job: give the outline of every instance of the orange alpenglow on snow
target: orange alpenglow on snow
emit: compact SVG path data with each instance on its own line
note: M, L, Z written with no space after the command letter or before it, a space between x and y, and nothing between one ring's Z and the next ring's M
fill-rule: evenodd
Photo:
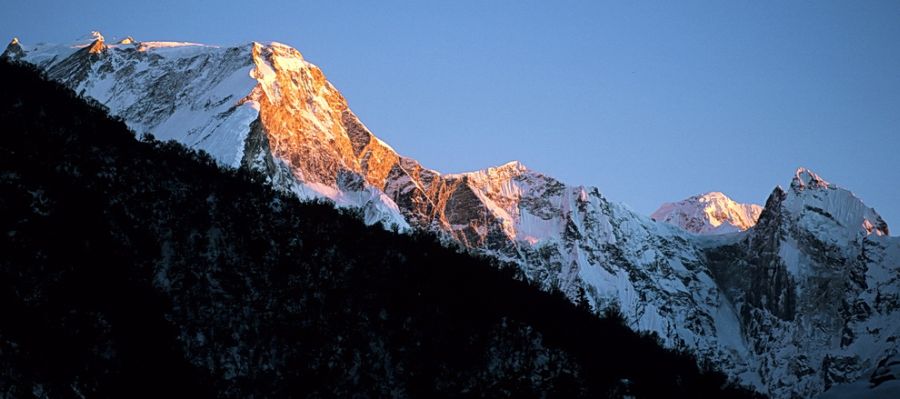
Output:
M675 225L689 232L700 234L721 234L747 230L755 225L762 211L762 207L755 204L742 204L734 201L721 192L710 192L705 194L693 196L687 199L674 203L665 203L650 216L654 220Z
M94 40L89 46L89 54L98 54L106 49L105 40L103 36L100 32L95 31L91 33L94 39Z

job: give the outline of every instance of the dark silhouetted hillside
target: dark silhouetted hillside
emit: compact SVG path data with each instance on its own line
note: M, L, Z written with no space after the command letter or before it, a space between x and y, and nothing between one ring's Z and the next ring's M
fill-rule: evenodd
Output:
M515 278L515 272L443 247L428 235L400 235L362 224L351 212L339 212L327 204L305 203L271 190L249 171L220 169L208 155L195 153L177 144L135 139L124 124L28 67L0 62L0 259L0 397L423 397L616 397L629 394L639 397L747 397L750 393L727 386L722 374L700 370L691 356L662 349L654 337L634 334L614 315L602 319L556 295L545 293Z

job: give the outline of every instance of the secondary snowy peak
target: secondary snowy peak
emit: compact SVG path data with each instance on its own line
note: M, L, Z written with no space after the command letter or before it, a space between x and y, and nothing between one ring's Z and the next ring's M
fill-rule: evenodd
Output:
M106 39L101 32L97 31L92 31L88 33L80 36L75 40L75 45L83 46L89 44L98 40L102 41Z
M101 53L108 48L105 43L105 36L98 31L93 31L88 34L80 36L75 42L72 47L81 48L87 48L90 54L97 54Z
M14 37L10 42L0 57L0 59L8 59L17 60L25 56L25 53L20 43L18 38Z
M799 225L808 230L824 241L834 243L846 242L872 234L879 236L886 236L890 234L887 224L875 210L867 206L851 192L827 181L812 171L802 167L797 169L783 203L784 208Z
M514 160L500 165L481 170L457 174L454 175L470 175L483 174L492 176L497 175L520 174L530 170L522 163Z
M692 233L701 234L716 234L729 233L746 230L755 225L763 208L755 204L743 204L734 201L721 192L711 192L703 194L696 195L681 201L673 203L665 203L651 215L652 220L672 224Z

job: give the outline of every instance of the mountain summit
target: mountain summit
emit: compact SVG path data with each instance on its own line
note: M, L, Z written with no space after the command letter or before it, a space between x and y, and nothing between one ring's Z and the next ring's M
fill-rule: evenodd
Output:
M791 183L791 188L797 190L805 188L827 188L832 187L832 185L807 168L799 167L796 171Z
M665 203L650 216L654 220L675 225L689 232L700 234L714 234L729 233L746 230L756 224L762 210L761 206L754 204L742 204L734 201L721 192L710 192L705 194L697 195L675 203Z
M709 265L730 302L737 308L744 335L760 362L776 366L761 368L761 374L773 396L791 396L808 397L836 384L852 382L897 346L900 330L900 239L887 236L888 227L878 214L847 190L830 183L807 169L799 168L787 191L777 186L770 195L755 227L731 239L733 244L718 246L707 251Z
M889 230L887 224L875 210L866 205L850 191L828 182L812 171L802 167L797 169L784 204L787 211L805 228L823 239L837 243L852 240L858 236L865 236L872 234L879 236L889 236Z
M356 208L367 223L438 233L443 240L517 266L523 277L548 290L556 290L598 312L618 308L632 329L657 333L665 346L686 349L726 371L735 380L778 398L810 397L837 383L854 381L900 338L900 278L896 277L900 254L900 240L887 236L887 224L850 192L830 185L807 170L797 171L797 182L787 191L775 189L761 213L756 206L738 204L715 192L674 204L666 215L684 215L699 232L732 229L741 233L699 236L667 223L658 223L604 197L598 188L568 185L515 162L475 172L443 174L398 153L368 130L321 71L290 46L278 43L250 43L229 48L192 43L143 41L136 44L104 44L100 53L92 53L84 44L21 46L22 59L43 69L49 77L104 105L138 134L149 134L207 152L222 166L259 171L275 189L306 199L326 199L338 206Z
M0 57L0 59L8 59L17 60L25 56L25 54L17 37L14 37L10 42Z

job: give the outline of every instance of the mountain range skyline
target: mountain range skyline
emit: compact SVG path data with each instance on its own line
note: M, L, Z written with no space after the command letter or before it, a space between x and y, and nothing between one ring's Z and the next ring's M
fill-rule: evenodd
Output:
M524 279L598 312L617 308L631 329L659 334L660 343L670 348L685 348L722 369L735 381L776 397L812 396L837 384L855 382L885 357L896 338L896 264L900 248L881 215L847 189L855 185L833 184L811 170L797 167L789 185L780 185L771 191L764 208L735 203L723 194L712 193L665 205L652 216L682 228L652 221L592 186L567 184L553 177L553 173L516 161L463 173L442 174L429 164L397 150L366 127L338 88L296 49L286 44L252 42L228 48L187 42L150 41L140 38L112 39L95 32L72 44L52 45L13 40L2 57L28 63L124 122L136 135L173 141L208 154L197 157L265 180L271 188L300 199L323 199L385 229L435 233L445 243L515 265ZM635 182L652 191L662 179ZM841 299L827 304L817 300L824 296ZM637 163L642 152L629 154ZM747 163L766 165L766 158ZM435 144L424 136L422 146Z
M0 324L0 390L10 397L351 397L455 397L462 392L472 397L694 397L761 398L684 352L663 348L658 337L634 332L619 313L594 314L583 301L578 306L559 293L545 292L507 266L447 247L430 234L397 234L378 226L365 226L357 213L339 210L327 203L300 202L293 194L273 190L248 168L222 168L209 156L175 143L135 137L122 121L109 116L101 104L49 80L34 67L0 58L0 122L14 134L0 135L0 186L0 233L3 315ZM123 55L99 45L78 52L66 65Z
M653 213L645 215L656 221L672 224L692 233L701 234L720 234L746 230L754 226L763 207L756 203L735 201L725 193L718 191L709 191L671 202L663 202ZM188 49L192 47L214 49L222 48L222 46L183 41L170 42L158 41L141 42L130 36L113 36L108 38L99 31L92 31L67 44L53 43L39 43L35 46L21 42L17 36L10 41L4 54L8 53L14 57L24 57L32 62L56 63L59 56L67 57L71 52L80 48L102 57L110 45L119 49L135 48L142 52L169 48L174 49ZM465 176L476 175L488 170L498 170L509 167L526 171L532 170L518 160L514 160L501 164L488 165L482 168L469 171L444 173L448 176ZM307 62L297 50L285 44L270 42L272 48L284 48L287 53L280 56L295 57L303 63ZM231 161L222 159L216 151L218 147L210 148L200 145L226 165L237 166ZM384 220L386 224L398 223L403 228L409 227L400 215L398 220L391 216ZM793 182L801 173L815 173L801 165L794 173ZM340 205L345 201L324 192L319 192L316 196L323 195L334 200ZM396 151L389 145L374 136L377 142L390 152ZM262 48L260 43L254 41L248 45L254 48ZM343 95L327 83L338 97ZM358 200L348 200L345 205L356 204ZM35 49L39 55L25 56ZM183 126L176 124L170 128L181 130ZM223 129L235 128L230 124L226 124ZM181 141L186 140L177 135L175 139ZM776 189L784 188L781 184L776 184ZM365 125L358 121L361 127L365 130ZM233 49L247 46L237 45ZM442 171L428 169L438 173ZM620 203L627 207L628 203ZM31 50L23 51L26 47ZM77 71L79 67L71 71Z
M795 168L806 167L853 191L893 225L900 219L897 166L894 106L900 84L896 76L897 51L887 40L897 28L889 22L895 6L877 3L859 7L832 4L806 9L795 5L769 12L753 6L731 10L696 5L631 7L569 5L555 10L533 4L511 7L485 6L483 16L462 17L465 6L448 6L441 12L397 5L282 5L279 15L226 3L215 6L191 2L176 19L167 18L171 4L148 5L139 12L98 2L77 5L58 2L9 5L0 28L4 40L66 43L93 27L111 38L132 35L138 40L190 40L224 45L255 40L275 40L297 47L332 79L370 129L400 152L447 174L476 170L516 160L568 183L598 186L605 195L648 216L662 204L717 190L742 203L762 204L775 185L786 186ZM214 21L241 21L241 29L214 29ZM769 29L753 37L750 28L764 22ZM39 13L47 24L24 24ZM766 154L766 163L742 161Z
M879 214L851 192L802 167L796 170L789 186L773 188L763 211L731 202L725 195L711 195L674 206L673 223L658 223L605 196L596 187L567 184L516 161L467 173L445 175L392 148L368 129L351 109L347 100L318 67L289 45L273 42L220 47L188 42L160 42L128 38L114 43L96 32L71 45L11 43L2 58L26 62L126 123L129 130L152 141L204 151L200 158L240 173L254 173L272 189L302 200L322 200L349 211L367 224L394 231L436 234L441 242L515 266L523 278L543 289L555 291L597 313L616 308L631 329L658 334L662 346L687 349L726 372L733 381L776 397L809 397L840 383L859 381L887 355L897 338L896 259L900 259L900 244ZM732 234L702 235L726 221L738 230ZM820 303L820 297L840 297L839 301Z
M754 207L761 209L761 205L764 201L757 202L736 200L727 193L716 189L711 189L710 191L700 192L688 196L683 198L669 200L663 200L657 208L649 213L645 213L637 210L639 213L658 219L654 215L665 210L665 207L674 202L682 202L689 201L695 198L702 198L710 196L724 196L724 201L731 201L743 206ZM106 39L106 35L99 31L94 31L82 35L67 44L55 43L41 43L43 44L81 46L89 46L97 39L106 40L110 43L115 43L130 44L138 41L129 35L126 36L116 35ZM489 168L499 167L511 163L522 163L518 158L503 162L498 162L470 170L456 171L439 171L439 172L451 174L463 174L474 173ZM20 44L21 42L19 37L12 37L10 44ZM744 230L752 226L755 222L755 217L753 223L745 224L738 229ZM812 169L802 166L798 166L795 170L795 174L802 170ZM776 182L772 187L784 187L788 185ZM203 46L228 47L217 44L202 44ZM630 206L627 202L612 198L626 206ZM178 44L183 43L194 43L189 41L177 41L172 43ZM565 182L571 184L577 184L580 182ZM691 228L685 229L693 232ZM677 222L672 224L680 225Z

